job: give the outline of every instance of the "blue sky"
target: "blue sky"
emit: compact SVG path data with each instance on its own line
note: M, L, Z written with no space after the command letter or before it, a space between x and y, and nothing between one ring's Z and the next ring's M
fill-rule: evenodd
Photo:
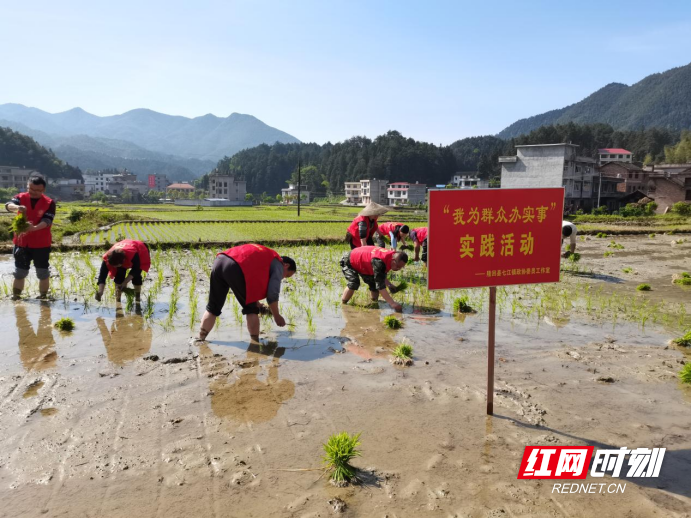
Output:
M420 140L445 144L467 136L497 133L515 120L574 103L610 82L633 83L650 74L690 63L690 1L612 1L608 2L470 1L211 1L187 2L169 1L28 1L0 3L0 103L15 102L57 113L78 106L98 115L113 115L139 107L191 117L212 113L224 117L233 112L248 113L304 141L335 142L356 135L376 136L392 129Z

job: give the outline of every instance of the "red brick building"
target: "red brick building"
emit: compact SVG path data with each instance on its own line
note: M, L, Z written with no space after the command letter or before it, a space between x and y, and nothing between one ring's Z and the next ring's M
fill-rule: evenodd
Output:
M610 162L603 165L599 168L601 175L605 177L624 179L624 181L617 186L619 192L628 194L638 190L646 193L646 185L647 175L643 169L637 164L624 162Z

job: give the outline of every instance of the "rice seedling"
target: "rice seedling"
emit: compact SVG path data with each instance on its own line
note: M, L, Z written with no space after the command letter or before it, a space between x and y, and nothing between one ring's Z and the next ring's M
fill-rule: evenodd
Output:
M360 439L360 433L356 434L352 436L345 432L331 435L327 442L323 446L325 452L323 459L325 471L329 472L330 481L337 486L344 486L356 478L357 469L352 466L350 462L353 458L361 456L361 452L356 448L361 444Z
M679 371L678 376L679 380L684 384L690 384L691 382L691 366L690 362L686 362L681 370Z
M651 233L647 236L649 236L649 238L655 238L656 236L656 234L655 233Z
M464 295L455 299L453 303L453 308L455 313L475 313L474 309L469 303L469 297L466 295Z
M126 302L125 307L126 312L131 312L134 307L135 299L135 295L133 291L126 290L124 293L126 298Z
M671 342L679 346L686 347L690 347L691 341L691 332L688 330L685 335L682 336L672 340Z
M59 330L68 332L73 330L75 328L75 324L73 320L69 317L65 317L60 319L54 323L54 327Z
M408 343L404 340L395 348L392 354L392 363L396 365L409 366L413 364L413 347Z
M13 219L11 225L11 231L18 235L19 235L27 231L30 225L26 217L23 213L18 213Z
M618 243L613 240L612 239L608 247L611 248L618 250L623 250L625 247L621 244Z
M603 257L609 257L615 254L614 253L613 251L605 251L603 255Z
M572 252L567 256L568 261L569 261L574 264L580 261L581 255L580 253Z
M623 269L622 267L622 272L623 272L627 274L634 272L632 271L634 270L630 267L624 267Z
M636 288L636 290L641 291L651 291L651 287L649 284L643 283L641 284L639 284Z
M392 315L391 315L384 317L384 323L387 328L394 329L399 329L401 328L403 323L396 317Z
M690 285L692 280L691 281L690 273L688 272L682 272L682 273L674 275L673 278L673 282L674 284L683 285L689 286Z
M607 234L603 232L600 232L596 234L597 239L598 238L606 238L607 236Z

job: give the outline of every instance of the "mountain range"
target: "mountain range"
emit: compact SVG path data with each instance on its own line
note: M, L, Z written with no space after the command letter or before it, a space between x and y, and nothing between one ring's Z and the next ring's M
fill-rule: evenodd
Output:
M660 73L653 74L630 86L619 83L610 83L577 103L517 121L501 131L497 136L506 139L526 134L544 125L573 123L580 124L605 123L618 130L638 130L646 128L657 127L675 130L689 129L691 113L690 108L691 69L690 64Z
M142 176L151 173L167 173L172 180L193 179L211 170L219 159L232 155L241 150L265 143L299 143L298 139L266 124L251 115L234 113L224 119L210 114L194 118L167 115L146 109L132 110L120 115L101 117L89 113L78 107L64 112L52 114L39 109L11 103L0 105L0 126L6 126L32 137L41 144L52 149L62 159L83 169L126 168Z

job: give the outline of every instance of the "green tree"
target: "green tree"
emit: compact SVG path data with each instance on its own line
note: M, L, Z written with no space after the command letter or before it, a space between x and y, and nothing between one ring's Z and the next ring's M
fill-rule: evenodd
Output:
M245 201L250 201L250 202L254 201L254 195L251 193L246 193L245 197Z

